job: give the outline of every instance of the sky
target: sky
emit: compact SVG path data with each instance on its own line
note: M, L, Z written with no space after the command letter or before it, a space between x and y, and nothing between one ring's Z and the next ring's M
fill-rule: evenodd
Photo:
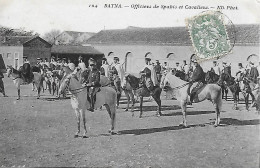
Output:
M196 5L213 7L212 10L217 10L217 6L224 6L225 9L221 10L221 12L228 16L234 24L260 24L260 0L195 0L156 0L103 0L0 0L0 25L15 28L25 28L25 30L32 30L39 33L41 35L53 29L57 29L61 31L71 31L94 32L98 32L104 29L122 29L129 26L144 27L162 27L185 26L185 19L190 18L206 10L204 9L179 9L179 6L198 6ZM160 8L152 9L133 9L131 6L139 4L142 5L151 5L152 7L156 4ZM105 4L121 4L122 8L104 8ZM177 9L162 9L160 5L173 5L177 6ZM227 9L227 6L237 7L237 10L233 10ZM89 7L89 5L97 5L97 8L93 7Z

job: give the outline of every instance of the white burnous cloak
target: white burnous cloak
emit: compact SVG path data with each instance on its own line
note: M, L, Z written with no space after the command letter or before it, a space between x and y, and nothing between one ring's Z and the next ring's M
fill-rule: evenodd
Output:
M154 85L158 85L159 83L157 79L157 78L153 65L145 65L143 69L140 71L142 71L146 68L150 69L151 71L151 79Z
M118 73L119 78L120 78L122 88L123 87L126 81L125 82L125 78L124 75L125 77L125 72L123 67L122 64L118 63L116 64L114 64L114 66L116 69Z

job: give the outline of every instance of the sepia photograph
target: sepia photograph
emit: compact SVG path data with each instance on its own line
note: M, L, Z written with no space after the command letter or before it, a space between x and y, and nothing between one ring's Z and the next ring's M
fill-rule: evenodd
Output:
M0 0L0 167L54 167L169 168L259 168L260 164L260 17L260 0L196 0L41 0Z

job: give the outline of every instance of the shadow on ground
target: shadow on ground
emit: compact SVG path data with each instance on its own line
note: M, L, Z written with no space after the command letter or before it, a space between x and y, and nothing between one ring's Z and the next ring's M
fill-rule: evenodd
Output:
M156 128L138 129L127 130L123 130L118 132L118 135L122 135L131 134L136 135L149 134L159 132L163 132L173 130L180 130L190 128L200 127L204 127L207 125L214 125L214 122L208 122L210 123L192 125L188 125L187 127L179 126L172 126ZM259 119L249 120L241 120L230 118L222 118L220 122L220 126L239 126L254 125L258 125L260 124L260 120ZM210 120L214 120L216 119L212 119Z

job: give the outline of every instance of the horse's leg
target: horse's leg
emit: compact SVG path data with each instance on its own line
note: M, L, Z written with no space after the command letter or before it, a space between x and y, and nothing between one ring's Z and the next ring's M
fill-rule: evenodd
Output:
M37 99L41 98L40 97L41 85L39 82L37 85L37 94L38 92Z
M249 96L250 94L252 99L251 108L254 106L255 102L255 97L252 92L249 92Z
M249 110L249 93L245 93L245 98L246 110L250 111Z
M134 113L134 108L135 100L134 95L132 91L129 91L130 97L132 103L131 108L131 112Z
M225 91L225 100L227 101L228 88L226 88Z
M32 83L32 90L33 92L35 88L34 83L33 81Z
M21 99L20 98L20 87L18 90L17 88L18 96L17 100Z
M121 97L121 93L118 93L117 96L117 108L119 108L119 102Z
M161 109L161 102L160 97L157 98L158 95L154 95L152 96L156 102L158 106L157 108L157 112L156 115L158 116L162 116Z
M109 133L113 134L111 135L115 134L114 130L115 126L115 122L116 112L116 108L114 106L110 106L107 104L104 105L109 114L109 115L111 119L111 130L110 128Z
M130 99L129 95L129 91L125 90L124 91L124 92L127 98L127 106L125 110L126 111L128 111L129 107Z
M142 113L143 113L142 109L143 101L143 96L140 96L140 114L139 118L142 118Z
M79 136L80 130L80 111L82 110L76 109L75 110L76 117L78 129L75 135L74 134L74 138L77 138Z
M87 134L86 136L87 132L86 125L85 110L80 110L81 115L83 123L84 132L82 138L87 138Z
M181 122L179 126L182 126L187 127L186 114L186 102L185 101L181 101L181 106L183 117L183 119L182 124Z
M17 79L14 81L17 88L18 97L17 100L21 99L20 98L20 86L21 82L20 79Z

